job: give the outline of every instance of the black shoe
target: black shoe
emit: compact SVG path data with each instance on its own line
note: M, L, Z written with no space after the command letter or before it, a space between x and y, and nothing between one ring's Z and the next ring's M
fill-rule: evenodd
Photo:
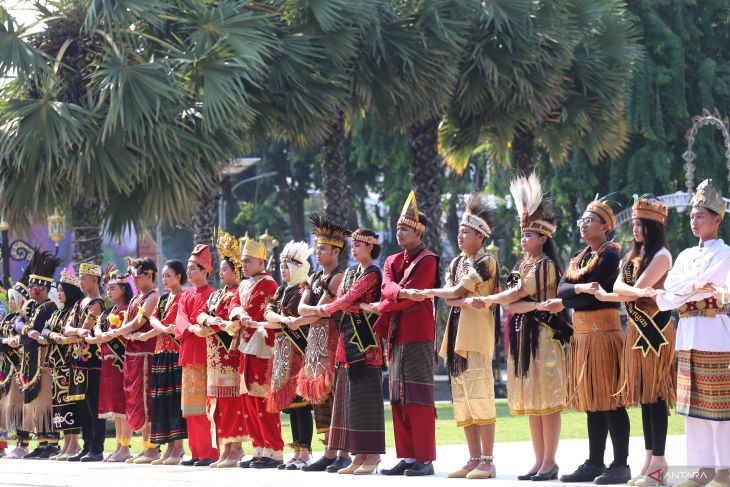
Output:
M196 467L208 467L217 460L209 459L201 459L192 464Z
M605 465L602 464L598 465L592 464L588 459L577 469L572 473L560 477L560 482L592 482L606 470Z
M517 476L517 479L521 481L531 480L533 476L537 475L539 473L536 471L532 472L528 472L527 474Z
M531 481L541 481L556 480L558 476L559 468L557 464L549 471L544 473L539 473L539 472L531 477Z
M26 454L22 457L23 459L34 460L38 458L43 452L47 447L47 445L42 445L44 446L39 446L30 452Z
M262 457L253 457L252 459L240 462L239 465L240 468L250 468L252 463L257 461Z
M258 469L267 469L276 468L283 463L282 462L268 457L263 457L250 464L251 468Z
M39 459L47 459L51 456L56 455L60 452L60 448L56 445L52 445L54 446L46 446L39 454L36 458Z
M192 458L191 459L180 462L180 465L185 466L194 466L197 461L200 459Z
M631 473L629 465L623 465L612 463L601 475L594 479L594 483L599 485L622 484L627 483L631 478Z
M311 464L302 467L301 470L306 471L323 472L330 466L335 462L338 457L331 458L327 458L323 456Z
M325 471L329 473L337 473L338 470L348 467L352 463L352 459L349 457L340 457L338 456L333 463L326 467Z
M416 464L414 463L408 464L405 460L401 460L397 465L390 469L385 469L381 471L381 475L392 476L403 475L410 467Z
M408 464L411 466L405 470L404 475L407 476L421 476L434 475L434 468L432 462L416 462L413 464Z
M79 462L98 462L103 461L104 457L103 454L95 453L97 454L91 453L89 453L81 458Z
M68 463L69 462L78 462L80 461L82 457L86 456L89 452L90 451L82 450L80 452L75 455L72 456L67 458Z

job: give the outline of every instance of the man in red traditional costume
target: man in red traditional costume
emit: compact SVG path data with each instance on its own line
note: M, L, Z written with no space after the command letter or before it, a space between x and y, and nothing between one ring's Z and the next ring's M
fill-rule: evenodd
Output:
M221 324L221 328L232 333L238 332L232 346L237 346L242 353L240 367L241 375L241 391L244 395L244 420L245 428L252 440L254 450L253 459L241 462L241 468L274 468L282 463L284 445L281 433L280 414L267 412L265 397L269 387L267 380L271 367L271 358L274 341L274 332L259 326L259 322L263 322L265 309L269 299L273 297L278 287L272 276L265 271L266 257L266 250L264 245L252 239L246 239L242 253L242 264L244 277L233 300L230 316L232 323Z
M181 401L182 411L187 423L188 437L192 458L181 463L186 466L209 466L217 460L219 455L211 436L211 424L206 414L207 386L206 366L207 362L206 339L195 334L199 315L205 312L208 299L214 291L207 281L208 277L212 271L212 255L207 245L197 244L189 259L187 266L187 276L194 288L183 291L180 296L175 326L175 337L180 341L179 362L182 368L182 394Z
M383 475L397 475L418 476L434 474L432 462L436 458L435 437L435 415L433 370L435 363L435 324L432 299L418 294L417 290L439 286L438 271L439 256L424 247L422 239L426 223L424 215L418 211L415 194L411 192L398 219L396 237L399 245L404 251L388 257L384 263L381 301L366 309L381 314L375 325L375 331L388 342L388 355L390 394L397 456L402 459L395 467L383 471Z

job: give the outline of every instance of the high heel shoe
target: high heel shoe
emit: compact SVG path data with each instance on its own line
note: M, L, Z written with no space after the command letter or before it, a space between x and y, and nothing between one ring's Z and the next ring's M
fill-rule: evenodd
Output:
M243 452L238 456L233 458L229 457L222 461L218 463L216 468L231 468L237 466L239 462L240 462L244 455Z
M337 471L338 474L352 474L359 468L364 464L360 463L362 464L357 464L353 462L348 466Z
M163 465L167 458L160 457L160 458L153 460L150 463L150 465Z
M532 477L538 474L538 471L532 471L534 472L529 472L523 475L519 475L517 476L517 480L522 481L531 480Z
M631 486L635 486L637 481L644 479L646 476L645 474L641 474L629 480L629 482L627 482L627 485Z
M357 469L353 471L353 475L367 475L377 473L379 464L380 464L380 460L374 464L361 464Z
M539 472L531 477L531 481L541 481L556 480L558 476L559 468L557 464L549 471L543 473L539 473Z
M164 460L162 464L165 465L179 465L182 460L183 456L177 457L173 457L171 456Z

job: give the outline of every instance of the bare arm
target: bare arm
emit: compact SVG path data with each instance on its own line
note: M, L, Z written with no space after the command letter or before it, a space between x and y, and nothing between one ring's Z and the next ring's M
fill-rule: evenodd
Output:
M422 295L428 297L434 297L452 300L457 300L463 298L469 291L458 283L457 285L438 289L426 289L418 291L417 292Z

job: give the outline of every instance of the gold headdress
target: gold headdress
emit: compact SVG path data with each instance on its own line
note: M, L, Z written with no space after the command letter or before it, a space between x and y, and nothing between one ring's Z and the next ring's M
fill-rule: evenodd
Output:
M353 232L350 239L354 242L357 241L362 242L369 245L380 245L379 238L377 235L375 236L368 235L362 232L358 229Z
M265 245L257 241L252 238L248 238L245 242L242 251L242 258L247 256L256 258L266 260L266 249Z
M668 216L668 207L661 202L655 199L650 199L646 197L640 197L632 206L632 219L644 219L654 221L659 223L665 226Z
M80 280L78 276L72 275L66 273L64 269L61 272L61 278L59 282L69 284L74 286L80 289L81 287Z
M218 253L220 259L228 258L233 265L235 272L240 272L242 262L239 241L232 235L219 228L214 232L213 241L217 249Z
M422 232L425 230L425 225L419 221L419 215L416 197L414 191L411 191L404 205L396 225L404 225L414 229L414 230Z
M712 179L706 179L698 185L696 192L691 201L693 207L702 207L713 211L723 217L725 213L725 204L720 192L716 191L713 186Z
M335 224L331 222L321 215L317 214L312 214L310 217L310 221L313 227L312 233L315 235L315 244L328 244L340 248L344 247L344 245L351 232L343 227Z
M543 194L540 181L534 171L529 177L521 176L514 178L510 184L510 190L520 221L520 227L522 231L530 230L549 237L553 235L556 230L555 217L551 207L550 201L545 198Z
M97 277L102 277L102 269L100 265L91 263L81 263L79 267L79 275L89 275Z
M466 202L466 207L463 215L460 224L474 229L485 237L489 235L496 223L496 207L493 201L484 193L473 193L468 198Z

